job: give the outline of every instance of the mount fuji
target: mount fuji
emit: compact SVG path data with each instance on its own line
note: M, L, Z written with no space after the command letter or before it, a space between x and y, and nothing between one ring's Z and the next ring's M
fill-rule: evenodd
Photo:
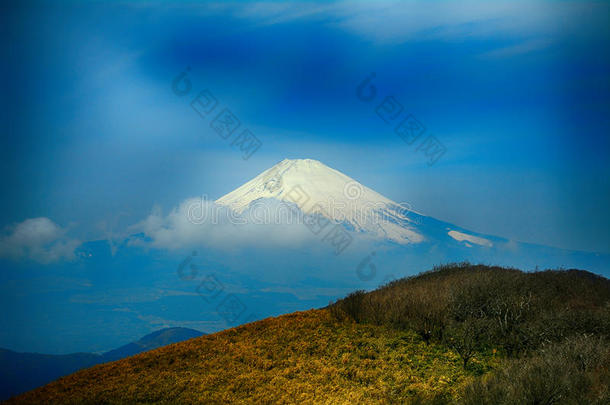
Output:
M443 262L464 260L528 268L543 267L580 267L606 274L609 261L609 256L595 253L573 251L515 241L495 236L480 234L425 215L412 209L408 203L393 201L350 177L316 160L308 159L284 159L241 186L216 200L215 204L231 211L242 218L261 218L260 211L274 211L284 222L294 220L287 213L296 211L306 225L319 230L321 223L332 223L340 226L354 239L367 241L372 244L371 249L383 249L397 256L412 256L411 263L417 262L423 265L431 265Z
M487 238L434 219L412 210L408 203L397 203L367 187L346 175L315 160L309 159L285 159L233 191L216 200L216 204L226 207L243 216L250 216L252 208L264 205L272 206L275 201L293 205L303 214L323 217L328 220L342 225L348 230L358 234L403 245L427 242L443 242L450 243L459 242L466 247L478 246L493 247L493 242Z

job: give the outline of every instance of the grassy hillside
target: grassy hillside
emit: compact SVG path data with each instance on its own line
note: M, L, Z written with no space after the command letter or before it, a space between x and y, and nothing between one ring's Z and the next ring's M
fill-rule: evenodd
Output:
M464 263L440 267L417 276L396 281L370 293L357 291L330 307L334 317L364 324L382 325L398 330L412 330L424 341L446 346L458 354L465 369L472 368L471 361L490 351L502 359L493 372L472 382L456 397L435 398L441 403L494 404L610 404L610 280L584 271L575 270L526 273L517 270Z
M172 345L112 363L93 367L64 378L20 397L12 403L52 402L57 403L205 403L250 402L267 403L288 402L345 403L388 402L407 397L412 394L439 391L455 392L471 375L488 370L493 361L492 357L481 358L475 371L464 371L459 356L442 346L426 345L414 332L404 332L384 327L335 321L327 309L295 313L265 320L215 334Z
M51 403L74 404L99 403L133 404L140 403L346 403L463 403L467 404L558 403L609 403L610 359L607 342L610 286L609 280L579 271L526 274L513 270L465 265L445 267L416 277L397 281L371 293L355 293L327 308L296 313L268 319L151 351L130 358L84 370L13 399L10 403Z

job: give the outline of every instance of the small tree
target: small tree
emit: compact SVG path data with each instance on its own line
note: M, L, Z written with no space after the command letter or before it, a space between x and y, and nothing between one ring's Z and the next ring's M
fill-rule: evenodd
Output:
M462 322L452 322L450 326L446 331L445 338L447 345L453 349L461 358L463 362L463 367L466 368L468 363L476 353L479 350L484 346L485 337L488 331L488 321L484 319L470 317Z

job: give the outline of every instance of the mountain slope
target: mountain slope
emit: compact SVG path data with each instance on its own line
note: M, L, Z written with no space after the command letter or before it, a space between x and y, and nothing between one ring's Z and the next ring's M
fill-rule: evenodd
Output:
M580 252L514 241L505 238L477 233L414 211L408 203L398 203L359 183L350 177L315 160L309 159L285 159L234 190L216 200L215 204L230 210L247 222L256 224L265 223L261 218L272 218L280 224L295 223L292 213L296 212L297 221L302 217L302 222L323 239L333 227L327 226L323 231L319 231L325 220L342 225L353 238L363 242L359 250L384 251L386 258L392 255L404 257L415 266L429 266L441 262L458 262L465 261L490 263L532 269L539 267L572 267L587 268L602 274L608 274L610 255L590 252ZM378 267L393 267L395 263L379 263L385 259L377 255Z
M102 356L104 362L108 362L113 361L147 351L171 344L202 336L203 333L193 329L176 327L159 330L145 336L139 340L128 344L116 349L106 352Z
M348 230L369 236L381 241L387 241L405 245L427 243L458 244L463 247L493 247L492 237L485 237L413 211L408 203L397 203L367 187L346 175L315 160L309 159L285 159L231 192L217 199L215 203L230 209L246 218L258 217L252 212L263 206L267 209L279 210L274 201L296 207L300 213L312 216L320 216L336 223L343 224Z
M610 398L610 352L607 343L610 332L610 280L586 272L573 270L526 273L513 269L461 264L448 266L410 278L398 280L370 293L357 292L324 309L305 311L259 321L84 370L13 399L7 403L107 404L248 403L330 403L334 404L375 403L493 404L538 403L578 403L605 404ZM488 331L473 341L472 326ZM516 345L525 349L511 354L507 349ZM429 326L433 326L435 336L425 339ZM470 343L477 343L471 352L463 349ZM501 315L501 322L496 322L497 310ZM454 308L448 310L438 303Z
M48 402L62 404L108 403L112 404L165 403L196 403L201 404L224 403L323 403L344 404L382 402L390 399L408 396L410 391L421 392L447 389L447 381L455 382L454 390L472 373L462 370L458 356L437 345L427 346L412 333L394 331L387 328L334 321L327 310L312 310L267 319L243 326L141 354L130 358L84 370L21 396L7 403ZM485 370L487 359L480 365Z
M286 203L293 204L303 213L322 216L333 221L345 224L348 228L357 232L363 232L400 243L416 243L424 240L423 236L417 232L409 215L412 211L405 205L401 205L387 198L340 172L329 167L318 161L310 159L285 159L233 191L216 200L217 204L228 207L239 214L243 214L254 205L263 202L267 199L273 199Z
M201 332L186 328L166 328L145 336L139 340L102 354L84 353L78 353L63 355L53 355L33 353L20 353L0 348L0 400L35 388L61 377L94 365L113 361L170 344L201 336Z

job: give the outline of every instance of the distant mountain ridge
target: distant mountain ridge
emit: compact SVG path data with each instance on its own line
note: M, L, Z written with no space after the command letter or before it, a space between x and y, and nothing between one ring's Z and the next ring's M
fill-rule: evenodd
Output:
M0 348L0 400L4 400L10 397L43 385L58 378L88 367L117 360L168 345L204 335L202 332L188 328L174 327L159 330L145 336L135 342L130 343L113 350L101 354L87 353L77 353L62 355L56 355L33 353L22 353Z
M103 362L107 362L116 360L131 356L142 352L152 350L164 346L204 335L203 333L193 329L176 327L173 328L167 328L159 330L145 336L139 340L120 347L102 354Z

